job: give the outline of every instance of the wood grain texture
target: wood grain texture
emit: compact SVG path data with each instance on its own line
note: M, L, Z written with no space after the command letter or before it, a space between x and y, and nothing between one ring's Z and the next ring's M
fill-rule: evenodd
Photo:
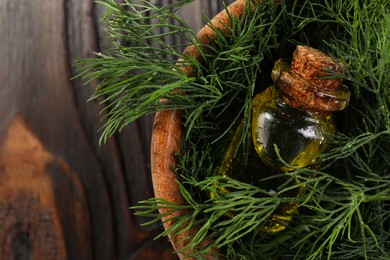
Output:
M110 41L105 38L103 27L99 22L105 12L104 8L90 0L0 0L0 101L0 211L0 259L176 259L172 249L165 239L154 241L153 237L161 231L161 225L153 226L146 229L138 225L145 220L132 215L129 206L135 205L137 201L153 196L150 173L150 140L153 117L146 117L129 126L121 133L111 138L106 145L99 146L98 141L102 124L99 113L102 108L98 102L86 102L97 83L85 86L81 80L70 80L77 73L71 64L76 60L93 57L93 52L110 46ZM190 14L185 17L190 24L201 27L202 11L214 16L217 11L209 8L222 9L222 1L215 1L212 8L209 0L194 1L190 9L181 12ZM160 5L172 2L171 0L160 0Z
M35 258L63 259L68 255L77 255L83 259L90 259L92 255L90 225L85 225L89 220L90 216L87 207L87 201L85 192L77 175L66 162L50 153L38 139L30 131L21 117L17 116L11 123L5 134L0 151L0 179L1 183L0 190L0 217L1 221L0 229L8 231L1 233L1 259L9 259L12 255L15 259L24 258L29 258L33 253Z
M106 259L115 256L113 241L112 212L107 187L99 163L89 142L76 106L72 86L67 44L66 15L63 1L52 1L24 0L6 1L2 0L0 11L1 26L0 41L3 57L0 61L1 73L0 77L2 84L0 99L0 110L2 120L0 124L0 133L4 133L15 119L20 117L30 132L34 135L50 154L66 162L76 174L83 186L88 203L89 215L87 224L91 231L90 244L86 244L83 250L92 252L92 257ZM72 223L62 223L63 227L72 225L76 213L69 209L67 219ZM61 178L56 178L52 186L54 192L54 187L63 185ZM59 169L52 168L51 170L62 176ZM68 240L73 236L77 239L77 235L70 232ZM67 248L68 253L72 253L72 248ZM40 190L39 185L35 189ZM35 254L35 250L30 253Z

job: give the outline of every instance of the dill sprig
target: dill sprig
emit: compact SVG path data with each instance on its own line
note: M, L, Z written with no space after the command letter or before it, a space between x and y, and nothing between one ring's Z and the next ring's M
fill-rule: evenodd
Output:
M151 224L165 217L155 210L168 207L172 212L185 209L187 213L176 218L174 224L160 235L176 234L197 225L200 229L188 245L195 257L201 258L211 248L218 248L229 259L390 259L390 19L390 2L386 0L371 1L365 0L327 0L279 1L278 5L271 3L257 5L254 11L247 7L245 19L237 20L231 15L232 28L230 37L226 38L216 29L217 40L209 46L199 46L204 63L180 54L184 44L197 44L196 34L174 11L191 1L181 0L167 6L158 6L145 1L126 1L122 4L107 0L100 2L109 8L104 20L109 26L108 33L114 44L113 48L98 58L79 62L87 82L98 79L100 83L93 98L102 98L107 105L107 121L102 136L103 141L129 123L144 115L164 109L182 109L185 124L185 141L176 168L181 193L188 204L175 205L160 198L151 198L134 207L138 215L151 217ZM348 108L334 115L339 131L330 150L319 157L321 164L319 169L297 169L280 175L289 177L274 194L267 193L264 187L258 187L217 174L232 132L243 119L245 125L241 141L244 145L249 125L251 98L272 83L269 74L274 61L282 57L291 57L292 51L297 43L310 45L344 61L349 69L345 81L353 94ZM286 230L273 234L264 234L258 231L279 205L290 202L299 203L299 208ZM197 69L197 77L189 78L180 69L179 58ZM287 197L289 191L305 186L306 194L298 197ZM163 38L172 34L182 40L175 45L166 43ZM207 236L213 240L206 248L200 243ZM175 93L176 88L184 91L185 95ZM160 102L162 97L170 102Z
M104 110L107 121L103 127L101 142L105 142L112 135L130 123L141 117L165 109L189 109L193 111L193 121L197 118L198 111L212 107L222 96L221 90L217 84L205 84L187 76L181 69L182 65L176 61L180 58L184 63L191 64L201 72L201 64L195 60L181 53L183 42L187 44L196 42L196 34L174 11L193 0L181 0L166 6L160 7L148 1L125 1L121 4L109 1L96 1L107 7L107 12L103 20L108 27L107 31L108 37L112 39L113 47L104 53L97 53L98 58L78 61L75 65L81 68L78 77L83 77L87 83L96 80L100 81L91 100L102 99L102 103L106 105ZM163 39L173 35L178 38L178 44L169 44ZM177 89L186 93L186 95L178 95ZM199 106L200 100L204 100L203 105ZM160 100L170 100L164 103Z

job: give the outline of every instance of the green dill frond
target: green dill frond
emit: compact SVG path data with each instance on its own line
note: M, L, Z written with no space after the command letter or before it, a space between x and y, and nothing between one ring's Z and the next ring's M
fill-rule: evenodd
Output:
M158 214L156 210L169 208L172 212L184 209L188 213L174 219L175 223L160 235L176 234L181 231L196 226L200 229L189 245L197 258L214 248L220 249L226 259L390 259L390 11L390 2L386 0L371 1L365 0L327 0L281 1L275 6L272 1L257 5L254 10L247 7L245 19L238 20L230 14L232 28L228 39L216 28L216 39L210 46L198 46L204 62L182 55L183 47L197 42L196 34L174 11L192 1L182 0L167 6L158 6L147 1L126 1L122 4L107 0L99 2L109 8L104 21L109 27L107 32L113 43L113 48L93 59L77 62L81 69L80 75L88 82L95 80L100 82L92 99L102 100L106 105L105 113L107 121L102 134L102 141L139 117L162 110L179 109L183 112L185 133L182 154L178 155L176 169L180 190L187 204L178 206L155 197L132 208L140 215L151 217L149 224L160 220L166 215ZM349 106L343 111L334 114L338 131L331 148L321 156L318 168L297 169L281 175L289 177L274 194L269 194L264 187L258 187L217 174L227 147L238 124L244 124L241 142L244 147L250 126L251 101L254 95L271 85L270 73L274 62L281 57L290 58L296 44L305 44L321 50L346 63L348 70L345 81L352 94ZM272 234L259 233L259 228L266 222L278 206L289 202L299 203L298 211L285 230ZM182 70L178 58L196 68L196 77L188 77ZM304 195L296 197L286 196L290 190L301 188L306 190ZM174 34L179 40L174 44L168 43L163 39ZM200 245L204 237L212 238L207 248Z
M98 53L98 58L80 61L75 64L80 68L79 77L83 77L87 83L96 80L100 81L92 98L101 100L106 106L104 111L107 121L103 128L101 140L103 143L114 133L135 120L145 115L153 113L162 109L187 108L198 108L197 102L188 97L172 94L178 89L189 92L193 92L197 96L213 100L221 94L214 86L194 83L194 78L189 78L180 70L181 64L176 63L179 58L186 60L181 53L183 46L194 40L196 34L174 11L187 3L192 2L183 0L164 7L159 7L149 1L138 1L134 3L128 0L121 4L108 0L99 2L107 7L107 12L103 21L108 26L107 33L113 44L112 48L105 53ZM165 42L164 38L172 35L178 37L180 41L175 45ZM160 102L164 98L172 100L170 102Z

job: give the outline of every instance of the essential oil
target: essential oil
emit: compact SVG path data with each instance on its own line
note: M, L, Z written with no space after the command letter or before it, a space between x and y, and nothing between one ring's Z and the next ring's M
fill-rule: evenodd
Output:
M279 189L280 185L289 182L287 172L297 168L310 167L315 167L318 156L324 152L330 145L336 129L332 116L332 112L344 109L348 103L350 95L349 91L341 85L345 67L330 57L315 49L305 46L297 46L291 64L284 59L278 60L275 64L271 74L274 84L261 93L256 95L252 101L251 122L251 130L246 141L248 145L246 150L239 149L243 128L242 122L238 127L227 150L224 161L219 173L260 187L268 192L270 196L275 196ZM274 212L270 220L261 227L261 231L272 233L283 230L289 223L298 206L297 201L280 205ZM304 193L304 188L290 190L282 196L299 197Z

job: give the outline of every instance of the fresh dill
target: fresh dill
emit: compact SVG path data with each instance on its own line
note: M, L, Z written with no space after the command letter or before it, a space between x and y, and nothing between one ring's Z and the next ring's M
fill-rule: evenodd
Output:
M185 131L183 154L179 155L176 170L180 183L181 192L187 205L176 205L158 198L152 198L133 207L137 214L152 217L151 223L164 217L155 211L163 207L173 210L187 209L188 214L180 216L176 223L160 235L175 234L187 222L187 228L197 224L200 228L189 245L197 258L201 258L211 248L218 248L229 259L390 259L390 2L386 0L371 1L359 0L278 1L278 5L271 3L257 5L254 10L247 8L245 19L238 20L231 16L232 30L228 39L216 30L217 39L209 46L200 47L204 63L181 54L183 44L172 45L163 41L164 37L174 35L188 44L196 44L196 34L174 11L192 1L182 0L167 6L158 6L146 1L125 1L121 4L107 0L99 2L109 8L104 21L109 27L107 32L115 46L97 58L78 62L85 81L100 80L94 98L103 98L106 108L107 123L102 134L103 143L113 134L139 117L165 109L182 109ZM307 44L346 62L348 70L345 80L352 93L351 101L347 109L334 115L338 131L331 149L320 157L321 165L319 169L297 169L287 173L290 183L282 184L276 194L270 195L264 189L216 174L220 165L229 139L237 124L243 120L245 125L242 141L245 145L245 134L248 130L251 100L254 94L271 85L270 72L273 62L282 57L290 57L296 44ZM300 207L286 230L273 234L261 234L258 229L279 205L287 202L298 202ZM189 77L180 69L179 58L196 67L197 77ZM283 195L301 186L306 187L306 195L297 198ZM213 240L206 248L200 243L207 236ZM228 212L235 212L233 217L227 217ZM161 98L170 102L160 102ZM227 193L223 189L232 190Z

